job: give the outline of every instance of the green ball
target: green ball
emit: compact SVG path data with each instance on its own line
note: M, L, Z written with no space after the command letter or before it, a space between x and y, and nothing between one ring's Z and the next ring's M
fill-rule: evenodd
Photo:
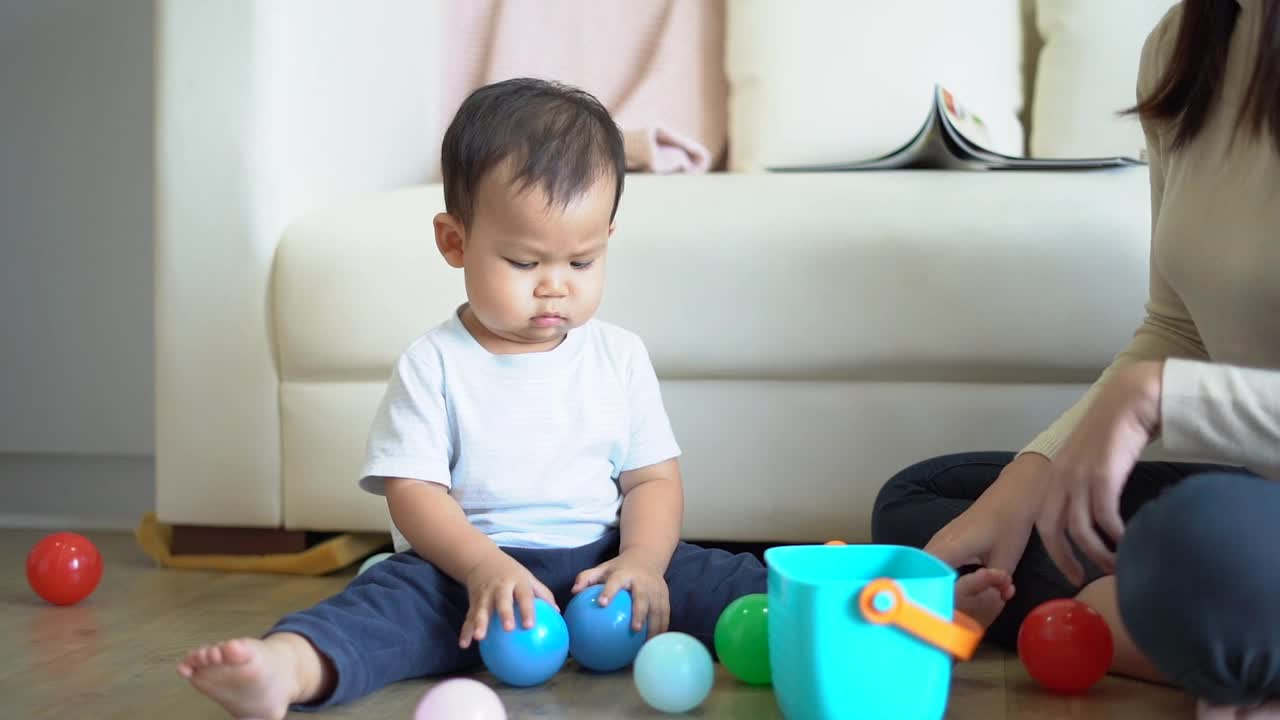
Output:
M727 606L718 620L714 632L714 646L721 662L728 671L743 682L754 685L766 685L771 683L771 671L768 641L768 603L766 594L758 593L739 597Z

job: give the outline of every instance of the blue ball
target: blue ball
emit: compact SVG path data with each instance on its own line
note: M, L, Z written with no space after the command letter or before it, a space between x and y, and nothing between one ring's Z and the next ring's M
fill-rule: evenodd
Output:
M709 694L714 682L714 669L710 653L702 643L687 634L676 632L667 632L652 638L641 649L635 661L634 679L639 695L652 707L665 713L682 713L697 707Z
M570 638L570 654L584 667L599 672L610 672L626 667L635 659L647 636L647 621L641 631L633 632L631 628L633 604L631 594L625 589L619 591L607 605L602 607L597 600L605 586L595 584L572 598L566 609L565 616Z
M511 631L506 631L498 614L492 614L485 638L478 643L482 660L491 673L507 684L522 687L538 685L553 677L564 664L568 654L569 636L565 621L552 605L540 599L534 599L535 610L534 627L526 629L523 625L519 606L515 607L516 628Z

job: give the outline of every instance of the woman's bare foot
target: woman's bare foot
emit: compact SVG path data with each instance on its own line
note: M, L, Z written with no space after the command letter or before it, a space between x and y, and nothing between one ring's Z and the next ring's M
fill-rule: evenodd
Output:
M1114 574L1098 578L1080 590L1076 598L1102 615L1110 630L1113 642L1113 658L1110 673L1155 683L1170 684L1139 649L1128 632L1119 611L1116 580Z
M1011 576L1004 571L988 568L983 568L958 577L955 586L955 609L964 613L976 621L985 629L994 621L1014 594L1014 587Z
M223 706L236 719L279 720L285 717L290 703L298 697L300 688L292 650L272 637L266 641L248 638L236 639L193 650L177 666L179 675L189 680L195 688Z
M1197 720L1274 720L1280 717L1280 701L1272 701L1253 706L1212 706L1201 700L1197 707Z

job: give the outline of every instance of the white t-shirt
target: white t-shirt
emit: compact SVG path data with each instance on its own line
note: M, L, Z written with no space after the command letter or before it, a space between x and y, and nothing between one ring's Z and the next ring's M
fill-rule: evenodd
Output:
M661 397L658 382L642 340L636 334L594 319L573 330L557 348L541 353L494 355L483 348L460 321L459 311L417 340L400 356L373 422L360 487L375 494L385 494L385 478L398 477L442 483L461 506L470 522L501 546L572 548L593 542L618 524L621 497L618 482L620 473L665 461L680 455ZM408 542L393 524L392 532L397 552L409 548Z

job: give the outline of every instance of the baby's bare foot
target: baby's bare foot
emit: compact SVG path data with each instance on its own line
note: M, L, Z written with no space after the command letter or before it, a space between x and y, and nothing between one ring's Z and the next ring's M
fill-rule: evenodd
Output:
M290 654L261 640L245 638L232 640L192 651L177 666L178 673L190 681L195 688L223 706L233 717L242 720L279 720L285 717L290 703L295 694L297 681L290 665Z
M1003 571L987 568L983 568L958 577L955 588L955 608L977 621L984 628L989 627L1003 609L1007 601L1012 598L1014 591L1011 576Z

